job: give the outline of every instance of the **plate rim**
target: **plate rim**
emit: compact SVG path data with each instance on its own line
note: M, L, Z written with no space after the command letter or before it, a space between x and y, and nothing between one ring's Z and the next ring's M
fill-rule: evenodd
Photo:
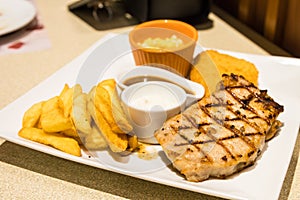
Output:
M8 0L10 1L5 1L6 7L5 5L6 9L8 7L10 8L18 6L23 7L25 6L26 10L26 14L29 16L26 18L20 18L24 21L19 22L15 25L11 26L8 26L8 28L3 27L5 28L0 29L0 37L2 37L14 32L20 30L25 27L33 21L37 14L37 11L35 7L31 2L24 0ZM4 0L0 0L0 2L4 3ZM14 12L14 14L19 14L19 12ZM6 5L8 4L9 6ZM19 5L16 5L17 4Z

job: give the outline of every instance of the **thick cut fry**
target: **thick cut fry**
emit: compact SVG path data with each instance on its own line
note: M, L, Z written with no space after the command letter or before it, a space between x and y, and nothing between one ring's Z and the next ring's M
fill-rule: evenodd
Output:
M83 94L82 91L82 87L78 84L77 84L71 88L66 84L65 85L59 96L61 99L63 103L64 107L64 115L65 117L69 117L71 114L73 106L74 99L78 97L79 95Z
M92 101L90 99L88 102L88 109L95 123L95 124L98 128L98 130L103 137L110 148L113 152L121 152L125 151L128 145L127 135L125 134L118 134L113 132L107 122L101 114L101 112L97 111Z
M76 128L81 132L85 134L89 134L91 131L91 117L89 112L88 111L87 107L88 99L88 95L84 93L82 93L75 98L73 104L73 108L72 117Z
M73 123L71 119L64 116L63 108L63 104L62 100L58 97L56 96L43 103L42 110L41 119L40 117L41 125L42 129L47 132L61 132L72 128L73 127Z
M107 148L107 144L104 138L100 132L97 126L93 124L91 133L86 136L84 146L89 150L102 150L106 148Z
M45 113L52 111L54 109L58 109L60 110L64 108L64 106L62 100L61 101L60 97L56 96L54 97L53 97L44 102L42 106L42 114Z
M110 126L103 116L102 117L102 113L96 109L94 109L94 113L95 117L94 120L97 126L101 132L106 141L110 148L113 152L121 152L125 151L128 145L127 135L125 134L120 134L113 132Z
M103 149L107 147L107 143L103 135L99 129L100 123L98 126L96 120L92 120L92 132L86 136L85 144L86 148L90 148L93 149L93 148L97 143L98 148L99 148ZM87 107L88 111L93 119L96 119L96 114L95 107L92 100L90 95L88 95L88 100ZM104 143L101 142L102 138L104 141ZM97 134L99 135L101 136L97 136ZM96 143L95 141L96 139Z
M23 127L33 127L37 126L38 123L42 112L42 106L43 102L39 102L30 107L24 114L22 124Z
M68 84L65 84L64 87L61 92L59 96L62 97L66 94L64 93L67 93L70 88Z
M121 104L121 101L117 91L116 85L116 81L113 79L108 79L103 81L102 82L102 87L108 91L111 101L112 109L112 113L116 123L117 123L122 131L123 132L127 133L131 132L133 128L132 127L128 120L126 115Z
M72 109L73 101L73 89L71 88L66 84L65 85L59 96L61 99L63 103L64 109L64 115L65 117L69 117L71 113Z
M92 88L89 92L88 95L88 101L94 102L95 93L96 89L96 86L95 86L93 87Z
M138 143L138 139L136 135L129 135L128 138L128 150L132 152L133 151L138 148L139 144Z
M90 114L95 123L98 123L95 121L96 117L96 113L95 109L96 109L94 105L93 101L89 100L87 103L87 107L88 111Z
M113 132L123 134L127 133L131 131L132 131L132 127L127 119L127 118L122 108L119 97L116 90L116 83L114 79L109 79L104 81L103 81L98 84L95 90L94 99L94 104L98 110L102 113L104 117L110 125Z
M71 138L55 133L47 133L40 129L34 128L23 128L18 132L19 136L36 142L51 146L57 149L72 155L79 156L81 156L81 151L80 147L78 143L75 139Z
M72 89L73 89L73 97L74 99L79 95L83 93L82 88L80 84L75 84L77 85L74 85Z
M72 128L62 131L61 133L65 135L66 136L75 138L78 142L80 142L80 138L79 140L77 139L81 137L79 136L77 131L75 127L75 126L70 127Z

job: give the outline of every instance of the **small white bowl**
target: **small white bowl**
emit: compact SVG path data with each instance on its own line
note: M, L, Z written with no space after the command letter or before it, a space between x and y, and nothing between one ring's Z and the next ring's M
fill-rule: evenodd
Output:
M187 96L183 89L171 83L159 81L153 81L149 82L142 82L133 84L122 91L121 98L125 111L133 127L133 131L137 136L139 140L146 143L157 144L157 141L154 136L154 132L161 127L164 121L173 116L181 112L185 107Z
M188 80L180 76L166 70L158 68L143 66L139 66L134 68L117 79L117 83L121 91L121 100L127 115L132 124L134 132L141 141L146 143L157 144L157 142L154 136L154 132L161 127L166 120L184 110L188 106L194 102L202 98L204 94L204 89L202 85Z

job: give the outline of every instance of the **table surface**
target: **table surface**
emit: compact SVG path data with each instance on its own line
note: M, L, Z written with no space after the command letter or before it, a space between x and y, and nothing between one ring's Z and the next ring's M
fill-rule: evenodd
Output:
M7 142L0 138L0 199L105 199L121 199L125 198L134 199L149 198L184 199L219 199L219 198L140 180L115 173L87 166L58 158ZM0 83L0 110L25 93L59 69L81 54L85 50L108 33L122 33L127 32L133 27L127 27L104 31L97 31L67 10L67 6L74 1L66 0L53 0L49 1L35 0L40 15L51 43L51 48L28 53L4 55L0 57L1 78ZM214 21L213 28L199 31L199 44L205 47L257 54L267 55L268 53L227 24L215 15L211 13L208 17ZM300 199L299 189L300 185L299 140L298 140L280 195L280 199Z

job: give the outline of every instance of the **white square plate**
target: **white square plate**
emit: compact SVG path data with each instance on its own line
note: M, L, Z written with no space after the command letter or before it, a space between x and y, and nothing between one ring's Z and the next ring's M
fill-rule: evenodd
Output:
M115 78L120 75L134 65L133 59L128 41L128 35L125 34L117 35L110 34L103 38L77 58L58 71L21 97L0 111L0 121L5 123L0 124L0 136L9 141L52 155L84 164L124 174L130 176L201 193L232 199L277 199L281 189L294 147L299 128L300 110L300 59L268 56L262 56L223 51L222 52L250 61L256 65L259 71L259 87L262 89L267 89L269 94L279 103L284 106L284 112L278 117L284 124L280 134L267 143L265 150L254 165L233 176L223 180L217 179L210 179L204 182L194 183L189 182L166 165L170 164L159 146L155 147L158 152L158 156L156 159L148 160L139 159L137 155L123 156L123 157L115 155L108 151L96 152L84 152L82 157L72 156L47 146L26 140L19 137L17 133L21 127L22 118L24 113L32 104L49 98L59 94L66 82L71 86L79 82L87 92L102 79L110 78L111 77ZM200 52L201 48L197 47L196 53Z

